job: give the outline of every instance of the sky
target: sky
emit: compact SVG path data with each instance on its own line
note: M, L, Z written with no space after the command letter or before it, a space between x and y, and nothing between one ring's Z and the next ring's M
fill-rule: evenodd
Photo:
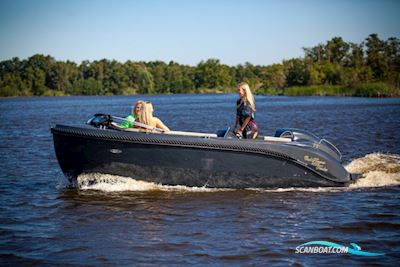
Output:
M0 0L0 60L6 60L15 57L25 59L35 54L49 55L58 60L80 63L84 60L94 61L103 59L116 60L122 63L128 60L137 61L149 61L160 60L165 62L174 61L178 63L195 66L201 61L211 58L219 59L221 63L233 66L249 62L255 65L269 65L282 62L282 60L304 56L302 47L312 47L329 40L336 36L342 37L346 42L360 43L372 33L377 33L380 38L385 40L390 37L400 37L400 1L393 0L227 0L33 0Z

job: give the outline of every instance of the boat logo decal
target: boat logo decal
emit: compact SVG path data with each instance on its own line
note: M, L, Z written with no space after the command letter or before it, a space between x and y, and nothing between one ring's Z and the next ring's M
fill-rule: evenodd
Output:
M305 155L304 158L304 160L308 162L318 170L325 172L329 171L328 170L326 167L326 162L325 162L321 160L317 157L311 157L307 155Z
M385 253L375 252L367 252L362 250L360 246L355 243L350 243L351 247L346 246L332 242L327 241L323 241L317 240L319 241L313 241L302 244L296 247L295 253L298 254L351 254L361 256L366 256L370 257L383 256L386 254Z
M110 149L109 151L114 154L118 154L122 153L122 151L118 149Z

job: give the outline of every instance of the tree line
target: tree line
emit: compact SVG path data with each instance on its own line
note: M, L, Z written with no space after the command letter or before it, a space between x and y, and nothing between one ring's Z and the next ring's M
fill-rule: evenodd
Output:
M195 66L184 65L171 61L167 63L161 61L137 62L129 60L124 63L105 59L92 61L83 61L79 65L71 61L57 61L53 57L37 54L23 60L16 57L11 59L0 62L0 96L83 95L157 94L178 93L233 92L238 82L246 81L256 93L284 94L293 91L293 88L311 87L316 88L345 88L338 91L345 95L347 90L365 85L383 87L384 95L393 96L400 96L400 39L392 37L382 41L376 34L371 34L360 44L346 42L340 37L335 37L323 44L319 44L313 47L303 48L304 53L303 57L284 60L280 63L267 66L255 65L248 62L235 66L230 66L223 64L217 59L210 59L202 61Z

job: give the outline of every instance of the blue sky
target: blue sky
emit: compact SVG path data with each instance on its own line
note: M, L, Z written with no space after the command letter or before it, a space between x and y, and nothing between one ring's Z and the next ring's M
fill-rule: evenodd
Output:
M391 37L400 37L400 1L392 0L234 0L95 0L1 0L0 5L0 60L12 59L12 57L27 58L37 53L54 56L57 60L71 60L79 63L83 60L113 59L123 62L127 60L140 61L161 60L167 62L172 60L181 64L197 65L201 60L212 58L219 59L223 64L234 65L249 62L253 64L266 65L280 62L284 59L303 56L302 47L310 47L325 42L335 36L341 36L345 41L359 43L372 33L377 33L382 40Z

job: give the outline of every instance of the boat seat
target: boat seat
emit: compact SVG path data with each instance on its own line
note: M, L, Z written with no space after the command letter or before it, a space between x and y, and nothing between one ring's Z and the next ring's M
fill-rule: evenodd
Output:
M147 132L150 133L162 134L173 135L189 136L196 137L213 138L217 138L217 134L203 133L195 132L175 131L169 131L161 132L153 131L155 132L149 131ZM112 122L111 124L112 128L117 130L129 132L146 132L145 130L138 128L124 128L119 125L116 123Z
M290 138L276 137L268 136L264 136L264 141L271 142L292 142L292 139Z

